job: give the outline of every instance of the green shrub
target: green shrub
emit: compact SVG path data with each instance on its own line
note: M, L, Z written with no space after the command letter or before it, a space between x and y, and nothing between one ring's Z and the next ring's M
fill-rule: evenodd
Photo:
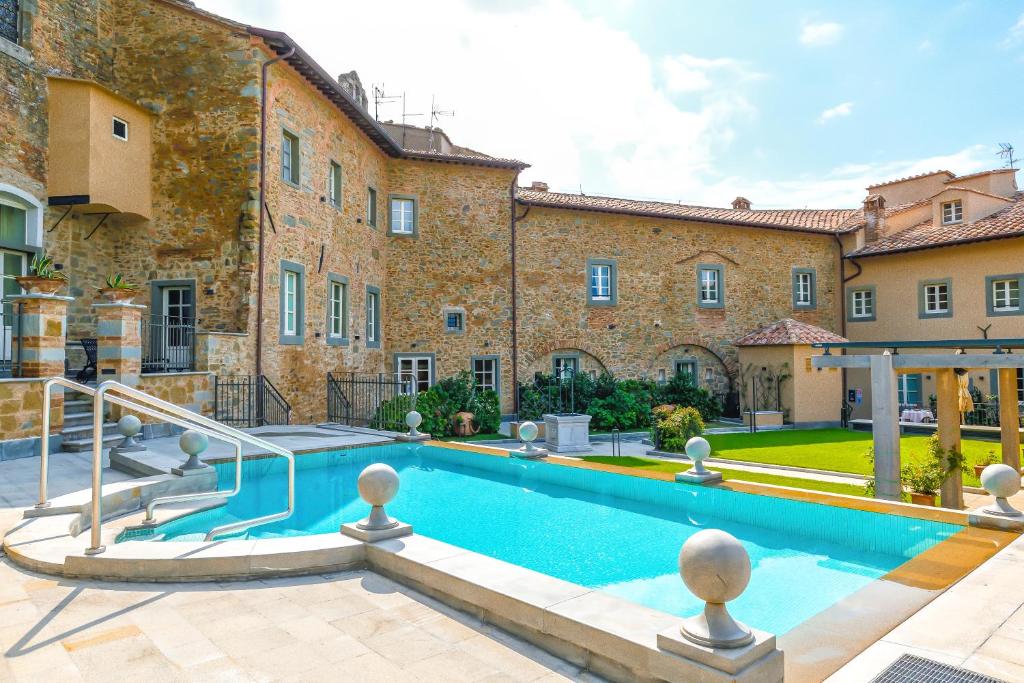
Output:
M721 416L723 408L722 403L705 389L697 387L693 378L689 373L676 373L666 384L656 387L656 399L658 403L693 407L698 410L703 420L707 422L716 420Z
M393 431L403 431L405 424L405 417L412 408L412 395L397 395L391 399L383 402L378 406L369 424L369 428Z
M655 426L655 442L658 448L674 452L684 452L686 443L689 439L702 434L704 430L704 423L698 409L689 406L678 407L673 410L664 409L668 406L657 409L658 420Z
M617 428L621 430L632 429L648 426L650 422L650 397L642 392L631 392L621 386L617 386L610 395L604 398L596 398L592 400L587 412L592 416L591 427L598 430L609 430Z
M492 390L477 391L473 401L473 409L475 426L478 431L485 433L496 433L500 427L501 419L500 400L498 394Z

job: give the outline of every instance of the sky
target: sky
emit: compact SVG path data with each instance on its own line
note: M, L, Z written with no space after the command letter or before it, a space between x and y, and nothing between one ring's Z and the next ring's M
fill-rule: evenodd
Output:
M856 2L633 0L459 0L347 2L334 0L195 0L200 7L235 20L288 33L332 75L356 69L371 98L374 84L390 95L404 95L409 124L429 125L431 106L455 114L435 120L456 144L532 164L520 177L521 186L544 180L553 190L724 207L741 194L757 208L858 207L869 184L942 168L961 174L1004 166L997 143L1014 143L1024 151L1024 0ZM397 101L380 105L379 120L402 120L402 103Z

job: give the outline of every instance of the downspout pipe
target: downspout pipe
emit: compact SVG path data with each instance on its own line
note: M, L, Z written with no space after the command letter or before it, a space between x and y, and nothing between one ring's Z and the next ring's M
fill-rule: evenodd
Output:
M518 294L517 271L517 223L526 217L529 212L529 206L527 206L523 214L517 217L516 212L516 194L518 178L514 178L510 188L510 247L511 269L511 339L513 403L513 410L517 420L519 419L520 405L518 386Z
M258 274L255 375L262 376L263 324L264 296L264 281L265 277L264 254L266 200L266 138L267 116L267 77L270 66L277 62L290 57L296 52L293 46L286 52L263 62L261 68L261 92L260 111L261 115L260 130L259 202L258 239Z
M839 270L841 286L839 294L840 298L840 335L845 338L847 333L846 312L846 297L845 292L847 283L860 275L862 271L861 265L851 258L851 262L858 270L847 278L846 271L846 258L843 253L843 244L838 234L833 234L838 249L839 261ZM842 399L844 406L847 401L848 384L847 369L842 367L841 371L842 391Z

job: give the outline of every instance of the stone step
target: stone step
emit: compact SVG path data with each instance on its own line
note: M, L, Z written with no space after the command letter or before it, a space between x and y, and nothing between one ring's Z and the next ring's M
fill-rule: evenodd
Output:
M77 439L90 437L92 433L92 426L91 421L89 423L69 426L66 423L62 430L62 434L65 439ZM104 436L113 434L117 434L117 422L105 422L103 425L103 432Z
M87 451L92 449L93 443L91 438L82 438L84 439L66 440L63 441L63 450L70 452L78 452ZM115 446L124 439L120 434L112 434L114 435L104 436L102 442L104 448Z
M79 411L71 412L66 411L64 415L64 426L65 430L72 427L92 424L93 414L90 410L83 410Z

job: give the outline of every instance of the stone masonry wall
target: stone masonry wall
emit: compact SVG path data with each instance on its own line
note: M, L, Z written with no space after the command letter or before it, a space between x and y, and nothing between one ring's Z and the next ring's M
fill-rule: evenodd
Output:
M385 363L389 372L395 372L393 353L435 354L435 381L471 369L471 356L497 355L500 359L502 412L512 412L510 209L510 191L515 171L428 162L401 161L391 163L389 189L394 193L416 196L419 207L417 236L390 236L383 330L387 353ZM464 333L447 333L444 312L449 308L464 311Z
M710 388L722 392L728 375L735 376L736 352L731 341L767 323L789 316L831 330L838 329L836 296L837 250L831 237L784 231L710 225L623 215L535 208L518 225L518 262L520 277L520 349L523 367L550 370L550 363L537 363L556 350L578 349L591 355L616 376L658 378L659 368L672 375L674 359L697 358L699 379L704 380L704 368L711 368ZM615 259L617 268L618 305L604 308L587 304L587 258ZM697 307L697 264L724 265L725 307L718 310ZM817 303L816 310L794 310L791 271L795 267L816 269Z
M140 376L137 388L158 398L200 413L207 416L213 417L214 385L213 374L208 372L190 372L188 373L146 374ZM146 416L139 416L144 423L152 423L158 421Z
M376 372L383 371L383 351L367 348L365 341L366 285L384 288L387 245L385 213L388 158L328 100L312 88L285 63L272 66L268 92L267 157L267 201L274 228L268 222L265 231L264 373L292 405L294 423L326 419L326 372ZM302 344L280 344L280 272L282 259L304 267L304 339ZM348 278L348 345L327 345L328 277L329 273ZM297 187L282 179L281 150L283 128L299 136L301 180ZM340 209L327 201L329 165L332 160L342 166L342 197ZM367 225L367 186L378 189L378 218L376 227ZM249 329L256 327L254 305Z

